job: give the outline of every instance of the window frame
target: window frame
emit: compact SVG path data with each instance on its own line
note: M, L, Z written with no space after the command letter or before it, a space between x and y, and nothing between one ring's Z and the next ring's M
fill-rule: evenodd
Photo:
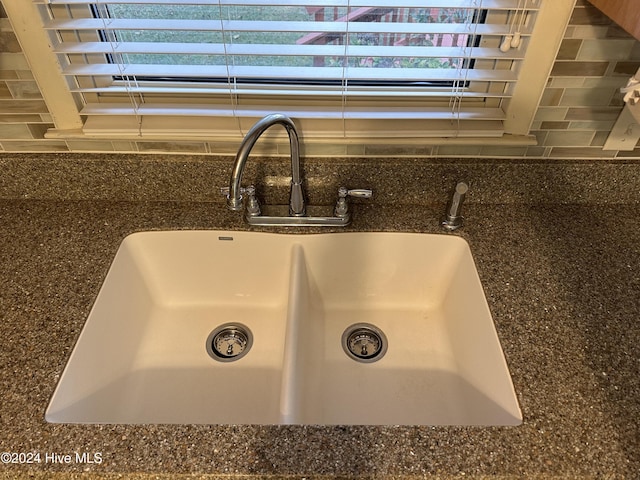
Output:
M365 119L357 116L340 120L321 118L307 118L300 121L307 142L334 143L342 141L349 143L368 142L402 144L412 143L493 144L535 144L529 131L576 0L537 0L542 2L528 48L527 54L520 67L520 80L515 84L513 95L506 103L503 127L499 132L494 125L478 123L473 129L454 131L432 120ZM209 115L200 114L186 118L168 114L145 119L146 124L143 130L139 121L131 117L83 116L81 100L70 91L67 79L63 77L59 63L36 6L28 0L2 0L8 15L56 126L47 133L47 138L118 138L173 139L177 140L194 139L237 140L260 116L286 107L294 119L297 105L284 105L280 102L265 102L264 109L245 112L233 122L226 115L216 116L216 105L208 105ZM50 75L55 70L59 75Z

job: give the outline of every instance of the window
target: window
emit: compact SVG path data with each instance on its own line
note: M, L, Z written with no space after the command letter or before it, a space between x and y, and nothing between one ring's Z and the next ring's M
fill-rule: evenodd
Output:
M509 132L510 106L524 104L513 97L522 89L523 64L537 31L537 21L545 5L562 3L567 11L568 0L351 0L33 0L79 113L85 133L136 131L137 136L159 131L171 119L195 136L216 125L230 136L264 114L279 111L315 125L319 136L361 137L382 132L391 137L500 137L505 133L528 133L520 126L518 132ZM554 54L565 26L556 20ZM538 98L524 102L530 112Z
M481 23L478 10L461 8L342 7L291 5L186 5L109 3L92 5L93 16L103 19L105 27L100 30L101 41L109 44L93 49L105 51L107 62L129 67L138 66L139 78L161 81L180 79L191 81L227 82L228 77L241 84L246 83L277 85L343 85L351 69L360 69L360 75L348 81L354 85L402 85L451 86L452 79L460 77L452 71L461 71L471 53L471 42L479 40L476 23ZM158 65L170 66L174 73L165 68L158 71ZM401 70L409 68L417 69L409 75Z

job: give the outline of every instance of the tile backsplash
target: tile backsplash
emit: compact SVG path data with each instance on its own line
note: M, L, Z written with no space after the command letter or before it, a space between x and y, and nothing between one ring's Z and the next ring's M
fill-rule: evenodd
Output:
M309 145L302 153L308 156L389 156L503 158L640 159L640 145L634 151L604 151L602 148L623 107L622 95L619 90L640 66L640 42L629 35L585 0L578 0L533 124L533 131L539 142L534 146L413 145L402 147L375 145ZM0 3L0 152L76 152L121 153L233 154L238 144L190 141L76 140L46 139L43 134L54 125L3 9ZM288 145L283 145L283 153L288 150Z

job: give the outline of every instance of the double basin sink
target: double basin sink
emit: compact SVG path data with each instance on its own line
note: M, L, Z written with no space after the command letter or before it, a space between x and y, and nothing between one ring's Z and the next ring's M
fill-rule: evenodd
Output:
M399 233L337 233L305 235L214 231L135 232L122 242L46 412L46 421L60 423L180 424L519 425L522 418L498 338L467 241L455 236Z

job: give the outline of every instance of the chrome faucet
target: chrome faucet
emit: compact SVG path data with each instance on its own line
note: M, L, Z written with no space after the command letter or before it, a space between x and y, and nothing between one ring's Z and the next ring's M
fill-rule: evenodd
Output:
M372 194L371 190L358 189L349 190L341 186L338 192L338 199L335 206L306 206L301 175L299 151L299 140L295 124L289 117L283 114L271 114L258 121L245 136L236 155L228 188L223 188L222 193L226 195L228 208L235 211L245 210L245 219L250 225L267 226L347 226L351 220L351 214L346 197L371 198ZM267 129L276 124L282 125L287 131L290 145L291 165L291 179L289 205L285 206L274 205L266 206L261 206L256 197L256 190L253 185L243 188L241 184L243 172L251 150L259 138ZM247 195L246 209L243 200L243 194Z
M296 217L305 215L306 209L300 172L299 141L295 125L288 116L281 114L272 114L263 118L254 125L245 136L236 155L230 180L227 204L231 210L238 211L243 209L241 181L245 166L252 148L263 133L272 126L278 124L283 125L288 134L290 146L291 166L292 176L290 188L289 214Z

